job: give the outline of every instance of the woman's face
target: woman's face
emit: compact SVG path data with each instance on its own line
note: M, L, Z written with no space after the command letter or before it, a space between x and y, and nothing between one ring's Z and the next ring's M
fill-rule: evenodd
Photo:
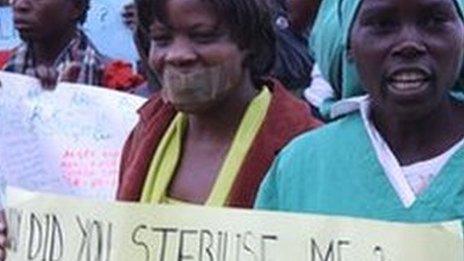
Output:
M170 84L165 77L170 78L174 70L177 78L186 75L196 75L193 81L199 83L222 83L231 87L237 87L242 83L245 69L243 65L246 54L230 37L228 30L214 11L210 2L202 0L168 0L165 7L167 18L167 25L154 20L150 32L152 40L149 57L150 66L157 72L162 82L163 88ZM191 93L183 92L183 101L173 102L178 110L189 112L195 112L204 110L215 105L226 95L211 97L198 97L212 94L205 93ZM218 75L227 74L227 79L220 81ZM210 89L222 88L226 86L214 86ZM189 80L179 80L174 82L189 82ZM188 89L183 87L178 89Z
M458 77L462 63L464 43L464 28L453 0L364 0L352 29L350 44L350 54L354 59L362 82L373 101L374 108L403 119L416 119L425 116L446 100L447 90L454 85Z

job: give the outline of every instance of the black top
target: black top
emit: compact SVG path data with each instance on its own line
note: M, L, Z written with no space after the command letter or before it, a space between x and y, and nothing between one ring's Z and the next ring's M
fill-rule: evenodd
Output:
M307 36L295 31L291 29L289 19L287 6L285 0L274 0L271 4L274 26L275 32L276 30L277 46L276 63L272 74L281 81L285 85L287 89L296 90L305 88L309 86L311 79L311 73L313 62L309 54L308 41Z

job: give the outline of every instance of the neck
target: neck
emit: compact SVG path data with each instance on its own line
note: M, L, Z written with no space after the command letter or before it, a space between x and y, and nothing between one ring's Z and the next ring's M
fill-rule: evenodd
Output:
M449 98L429 114L414 120L405 120L385 112L373 108L372 116L374 124L390 147L392 151L402 165L406 165L432 158L443 153L464 137L464 123L462 120L464 116L464 106L454 102Z
M218 105L200 114L188 114L189 126L188 134L198 140L207 139L211 141L211 139L223 141L232 139L238 127L251 100L257 95L257 91L253 86L250 77L244 77L248 80L238 88L237 88L222 102Z
M74 38L76 34L76 28L74 28L65 32L66 33L59 34L55 37L48 37L47 39L33 42L32 52L36 65L53 66L56 60L63 50L70 42Z

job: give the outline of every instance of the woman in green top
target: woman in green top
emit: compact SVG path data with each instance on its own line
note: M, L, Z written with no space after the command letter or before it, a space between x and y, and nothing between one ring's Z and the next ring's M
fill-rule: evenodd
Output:
M362 84L354 88L364 88L369 95L343 100L331 112L336 115L347 114L343 118L318 130L299 137L281 152L261 186L256 204L256 208L328 214L411 222L438 221L464 217L464 147L464 105L462 101L463 87L459 81L464 53L463 1L459 0L346 0L338 3L342 20L343 38L348 60L355 69L350 76L350 80L359 79Z

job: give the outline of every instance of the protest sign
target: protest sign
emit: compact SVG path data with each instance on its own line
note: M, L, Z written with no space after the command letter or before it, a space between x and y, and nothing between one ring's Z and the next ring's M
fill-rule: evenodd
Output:
M138 57L133 39L131 30L124 25L121 14L125 4L133 2L133 0L100 0L92 2L88 15L88 19L84 25L84 30L100 52L112 58L123 59L127 61L136 61Z
M12 49L20 43L19 35L18 34L14 27L13 19L13 15L11 7L0 7L0 50L7 50Z
M461 221L438 224L428 224L418 225L382 222L348 218L310 215L301 215L187 206L160 206L137 203L106 203L25 192L10 188L8 192L8 205L7 214L10 248L7 255L9 260L85 261L121 261L134 260L147 261L170 260L235 261L271 261L284 260L307 261L417 261L460 261L464 260L462 230Z
M3 72L0 72L0 162L1 168L8 184L34 190L110 199L114 196L121 151L125 140L138 119L136 111L146 99L106 89L75 84L60 83L54 91L43 90L36 79L25 76Z

